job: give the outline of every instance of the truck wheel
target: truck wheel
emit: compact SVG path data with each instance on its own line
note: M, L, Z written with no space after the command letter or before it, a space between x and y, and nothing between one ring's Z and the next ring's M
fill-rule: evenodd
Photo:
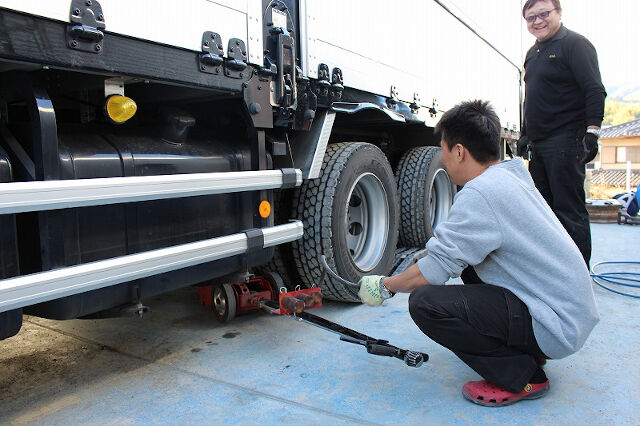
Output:
M397 275L405 270L407 266L408 260L412 259L414 254L421 250L420 248L410 247L412 248L406 248L400 247L396 249L391 271L390 270L390 275Z
M212 291L213 307L216 317L221 322L228 322L235 318L236 312L236 306L237 302L234 290L230 284L224 283L226 284L219 284L214 286Z
M399 234L399 245L406 247L416 247L423 248L429 239L433 235L433 231L439 223L446 220L456 189L452 183L442 161L441 147L417 147L406 152L401 159L396 171L396 178L400 201L400 212L401 218Z
M386 275L390 270L397 240L398 216L397 192L392 170L384 154L376 146L366 143L339 143L328 146L323 163L323 172L320 178L306 181L298 191L297 216L305 224L303 238L292 243L293 255L302 283L307 286L315 284L322 288L324 297L333 300L356 302L360 300L357 294L358 288L328 279L319 256L324 254L330 267L339 275L347 280L356 282L364 275Z

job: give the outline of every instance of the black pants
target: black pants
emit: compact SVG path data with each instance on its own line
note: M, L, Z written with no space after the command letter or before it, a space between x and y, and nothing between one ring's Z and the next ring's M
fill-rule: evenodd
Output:
M591 237L588 213L585 204L584 182L585 178L585 167L582 161L583 150L581 145L581 141L584 135L584 130L573 130L558 134L543 140L537 140L532 143L532 156L529 166L530 173L536 186L582 253L585 262L588 267L591 255Z
M521 392L538 368L534 357L547 357L539 348L533 333L531 317L525 304L508 290L497 286L486 284L463 285L430 285L417 288L411 294L409 300L409 310L412 318L419 328L431 339L454 352L461 360L489 382L513 392Z

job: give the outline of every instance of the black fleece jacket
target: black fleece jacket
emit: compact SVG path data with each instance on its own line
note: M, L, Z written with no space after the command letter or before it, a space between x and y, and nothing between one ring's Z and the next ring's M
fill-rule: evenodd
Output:
M591 125L600 126L603 120L606 92L601 80L596 50L585 37L562 26L552 38L544 42L537 42L529 49L524 63L525 96L523 134L528 136L530 140L541 140L560 131L569 131L583 129Z

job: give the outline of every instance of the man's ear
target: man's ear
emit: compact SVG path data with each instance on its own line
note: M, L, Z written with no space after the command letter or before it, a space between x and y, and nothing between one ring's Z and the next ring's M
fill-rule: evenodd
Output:
M454 147L453 151L454 157L458 162L460 162L464 159L465 155L465 150L464 146L460 144L456 144Z

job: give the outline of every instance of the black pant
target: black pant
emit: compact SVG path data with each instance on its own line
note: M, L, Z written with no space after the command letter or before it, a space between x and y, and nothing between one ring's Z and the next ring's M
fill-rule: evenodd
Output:
M412 292L409 299L409 310L412 318L419 328L431 339L454 352L459 358L489 382L513 392L521 392L532 377L538 367L534 357L546 357L539 347L534 336L529 312L525 304L508 290L497 286L486 284L474 284L472 285L431 285L419 287Z
M585 167L582 161L583 149L581 145L581 141L584 135L584 129L562 132L543 140L532 141L532 156L529 166L530 173L537 188L556 215L581 252L588 267L591 255L591 237L588 213L585 204L584 182L585 178Z

